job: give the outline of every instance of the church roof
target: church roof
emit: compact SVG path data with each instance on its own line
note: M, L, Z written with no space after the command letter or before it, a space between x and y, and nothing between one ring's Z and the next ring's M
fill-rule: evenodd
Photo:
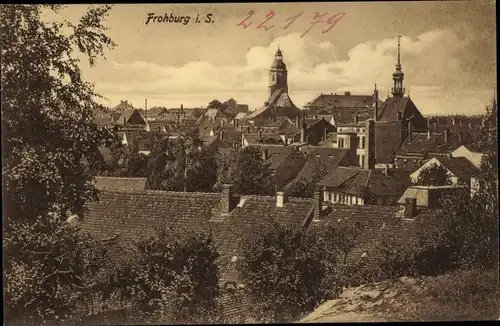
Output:
M305 105L305 107L310 108L323 108L327 107L334 108L360 108L371 107L375 102L375 98L372 94L368 95L351 95L348 91L344 94L324 94L322 93L310 102ZM382 103L379 99L379 104L382 105Z
M272 108L276 108L277 112L277 115L283 116L294 117L296 116L299 110L295 105L290 98L288 94L285 90L280 88L275 91L268 100L265 105L261 107L247 116L246 119L250 120L255 118L261 116L267 112Z
M400 98L396 97L391 97L386 99L381 108L379 112L378 120L383 121L393 121L398 120L398 112L401 112L401 117L405 117L406 108L410 106L410 103L413 104L412 100L408 97L404 97Z

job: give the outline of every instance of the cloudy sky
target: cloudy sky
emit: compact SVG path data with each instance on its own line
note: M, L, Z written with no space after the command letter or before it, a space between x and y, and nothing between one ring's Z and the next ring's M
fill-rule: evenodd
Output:
M109 36L117 43L117 48L106 52L106 59L100 60L95 67L82 66L84 75L107 100L105 104L115 106L121 100L127 100L137 107L143 107L147 97L149 107L158 106L176 107L205 106L214 98L223 101L231 97L255 110L267 99L268 71L279 43L289 70L289 93L296 105L301 107L319 94L349 91L353 94L371 94L376 82L381 96L385 100L392 84L392 74L396 61L397 35L401 35L402 60L406 91L424 114L471 113L481 112L492 99L496 83L496 45L495 2L477 1L342 3L283 3L162 5L115 4L107 20ZM188 24L172 23L146 22L149 13L160 16L192 16ZM73 5L60 13L61 17L77 19L87 6ZM328 18L339 13L346 14L328 32ZM272 9L275 14L264 25L273 27L269 29L257 28ZM246 18L251 10L255 12L245 23L252 23L246 28L236 25ZM312 25L316 12L326 13L318 24ZM207 14L212 14L210 23L204 23ZM194 21L199 14L200 24ZM308 33L300 36L312 26Z

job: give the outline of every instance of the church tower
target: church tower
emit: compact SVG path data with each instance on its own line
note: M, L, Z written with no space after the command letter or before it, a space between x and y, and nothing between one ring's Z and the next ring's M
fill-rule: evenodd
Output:
M392 95L397 98L402 98L405 92L405 90L403 87L404 74L402 71L402 67L400 59L400 40L401 36L398 36L398 47L397 58L396 71L392 74L394 82L394 85L392 89Z
M286 65L283 61L283 57L281 51L278 46L278 49L275 55L275 59L271 67L269 77L269 96L271 97L274 92L279 89L283 89L286 94L288 92L287 75L287 70Z

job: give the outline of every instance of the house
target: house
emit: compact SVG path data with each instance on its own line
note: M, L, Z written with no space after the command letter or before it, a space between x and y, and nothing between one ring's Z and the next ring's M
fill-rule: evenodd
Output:
M468 186L460 185L452 185L430 186L413 185L409 186L398 201L398 204L403 204L410 198L415 199L415 205L419 207L430 209L437 209L441 208L441 201L444 197L452 195L466 194L469 190Z
M477 140L473 134L460 132L451 134L447 128L443 132L437 133L433 133L429 131L425 133L411 133L401 144L395 153L395 157L394 161L397 168L404 168L410 171L413 171L418 168L429 159L432 157L445 156L449 156L460 147L463 145L473 145Z
M429 168L434 165L443 167L446 169L452 185L466 185L470 186L471 180L478 173L478 168L471 163L467 158L463 157L433 157L415 171L409 175L410 176L412 183L416 183L420 175L424 170Z
M356 165L361 167L370 169L375 166L375 157L376 153L375 138L375 123L373 119L370 119L362 123L355 121L356 123L348 125L344 125L343 127L337 127L337 131L336 142L332 144L334 148L346 148L356 155Z
M291 181L293 180L302 169L307 160L306 156L295 148L289 147L284 147L283 150L277 151L271 154L270 155L267 148L262 149L264 159L268 169L271 171L276 189L281 190Z
M451 156L456 158L463 157L465 158L477 168L479 168L481 164L482 159L484 155L481 153L479 148L473 144L469 145L463 145L459 147L451 153Z
M134 109L133 105L126 100L121 100L119 104L113 108L112 107L111 111L120 112L129 111Z
M244 313L251 303L247 297L242 298L239 294L224 291L229 287L241 288L242 281L237 269L245 250L244 242L245 238L263 227L267 223L274 221L282 225L304 228L313 215L313 199L289 198L280 193L275 196L239 196L233 193L232 185L226 185L221 193L174 192L146 190L115 190L108 189L100 191L98 200L87 203L88 212L81 222L81 229L92 234L112 247L118 244L130 245L133 240L155 235L157 231L163 228L170 228L198 233L212 233L220 255L218 262L221 274L220 285L223 290L223 295L220 299L223 311L235 317Z
M122 112L116 123L121 126L130 127L136 127L145 128L146 126L146 121L142 115L140 113L138 109L129 109L131 110L126 110L122 111Z
M391 239L403 241L409 245L418 241L419 236L429 231L429 222L439 216L440 210L432 210L422 207L417 207L415 198L409 198L402 204L398 206L354 206L326 203L322 201L323 195L320 191L315 193L314 204L314 219L310 222L309 229L315 229L320 230L330 226L337 228L357 226L361 228L361 233L353 240L353 248L347 252L346 257L339 257L340 261L345 258L345 262L358 262L364 260L376 261L382 258L380 248L384 240Z
M378 102L381 106L382 102L378 98L378 93L363 95L352 95L350 91L347 91L343 94L332 93L328 94L322 93L303 107L312 112L328 112L334 115L334 113L345 109L360 109L373 107Z
M311 146L311 147L302 149L302 153L307 157L305 164L295 178L291 181L288 184L285 188L285 192L291 188L294 184L298 183L309 184L314 183L315 180L323 178L328 172L333 170L339 166L349 166L353 165L354 160L348 149L336 148L320 148Z
M395 205L397 201L406 189L410 183L409 178L405 171L397 170L386 171L371 169L363 169L356 167L343 167L339 166L329 172L325 177L318 182L318 186L323 190L324 197L324 201L351 205Z
M139 111L144 118L148 121L154 121L158 119L162 114L166 113L168 109L164 107L153 107L147 110L139 109Z

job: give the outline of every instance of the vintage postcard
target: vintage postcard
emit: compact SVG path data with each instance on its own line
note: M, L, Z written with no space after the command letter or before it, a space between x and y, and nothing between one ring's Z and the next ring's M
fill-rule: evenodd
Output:
M1 38L2 186L4 233L4 319L6 325L73 325L279 323L459 320L495 320L499 318L499 252L497 114L496 1L233 3L214 4L0 5Z

